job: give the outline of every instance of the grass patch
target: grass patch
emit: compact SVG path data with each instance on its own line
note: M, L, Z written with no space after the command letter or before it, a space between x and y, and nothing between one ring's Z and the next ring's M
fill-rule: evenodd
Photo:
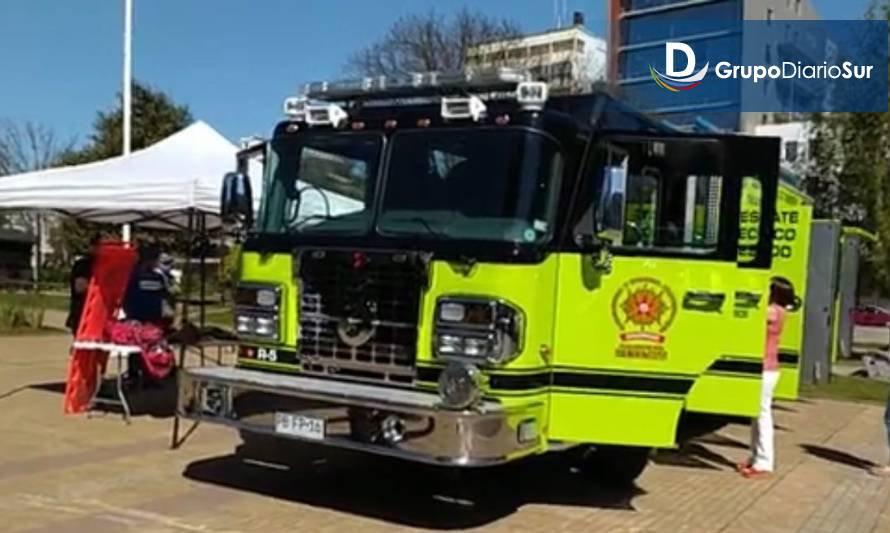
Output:
M10 337L33 336L49 336L65 334L71 334L66 330L47 327L43 327L39 328L20 328L12 330L0 329L0 337Z
M226 328L231 328L233 323L233 312L232 308L211 308L206 311L206 320L208 324L225 327ZM194 310L193 317L197 317L197 310Z
M0 292L0 305L4 306L33 308L34 307L63 311L67 311L69 306L69 298L66 294L50 293L7 292Z
M885 404L890 394L890 383L861 377L849 376L832 376L831 383L816 385L801 384L800 391L803 397L828 399L853 402L860 402L880 404Z

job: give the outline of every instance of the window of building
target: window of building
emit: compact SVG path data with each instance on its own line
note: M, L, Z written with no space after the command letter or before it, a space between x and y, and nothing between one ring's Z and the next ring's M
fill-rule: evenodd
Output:
M570 51L574 50L574 45L575 41L572 39L567 39L553 43L553 52L563 52Z
M784 146L785 156L785 161L789 163L795 163L799 158L799 145L798 141L786 141Z
M585 50L585 42L581 40L577 40L575 45L576 47L576 51L582 54Z
M549 44L542 44L540 45L535 45L530 47L530 56L543 56L549 54L550 47Z
M509 59L523 59L527 57L528 52L528 48L515 48L517 49L512 49L508 51L508 55Z

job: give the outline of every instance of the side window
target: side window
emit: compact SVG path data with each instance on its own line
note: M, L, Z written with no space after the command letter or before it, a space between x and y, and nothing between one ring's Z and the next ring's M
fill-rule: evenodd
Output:
M717 252L720 237L720 218L723 189L721 146L715 141L687 139L682 141L664 140L641 140L623 141L616 139L606 144L597 222L599 236L609 239L616 248L643 249L656 249L693 255L707 255Z

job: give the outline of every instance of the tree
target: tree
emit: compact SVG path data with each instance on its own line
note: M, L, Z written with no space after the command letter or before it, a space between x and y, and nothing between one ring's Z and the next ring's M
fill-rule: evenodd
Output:
M26 122L20 125L8 120L2 120L0 124L0 176L39 170L51 167L58 161L60 154L70 150L73 141L59 141L52 129L34 122ZM31 231L38 235L43 234L42 227L43 218L36 213L23 211L15 213L0 213L0 227L9 226L20 230ZM42 255L38 246L38 258Z
M520 32L517 24L505 18L495 18L463 8L449 19L433 10L423 14L403 15L392 24L386 34L377 41L353 54L347 62L347 70L354 74L364 76L396 75L432 71L458 71L464 67L467 51L472 47L484 42L513 38L519 36Z
M2 120L0 124L0 176L14 174L47 168L55 164L60 154L69 150L73 144L71 141L63 142L56 137L52 129L37 123L29 122L19 125L9 120Z
M157 142L188 126L193 120L188 107L175 102L165 93L140 82L134 82L132 88L132 117L131 146L133 150L141 149ZM109 110L99 111L93 125L93 130L85 146L77 150L69 150L60 157L60 163L66 165L82 164L121 155L123 139L122 129L123 117L121 104L117 104ZM71 256L86 249L90 236L101 231L113 232L117 229L65 217L52 237L52 244L63 262L69 261Z
M189 125L193 119L188 107L176 103L165 93L137 81L132 84L131 149L136 150L144 148L167 137ZM80 164L114 157L122 154L123 135L122 131L123 115L121 105L119 104L110 110L98 112L87 145L81 149L67 152L62 158L63 164Z
M840 219L844 222L862 227L876 233L879 240L865 251L864 284L874 291L890 292L890 163L890 112L877 113L837 113L817 114L812 117L813 129L810 163L805 171L805 189L815 200L815 216ZM866 18L890 18L890 0L883 0L869 8Z

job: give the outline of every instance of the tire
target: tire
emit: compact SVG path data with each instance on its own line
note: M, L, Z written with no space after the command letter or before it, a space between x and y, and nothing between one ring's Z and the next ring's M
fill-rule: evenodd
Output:
M605 445L593 447L586 447L581 454L581 469L591 478L604 481L608 484L623 487L631 486L644 470L648 464L652 449L647 447L616 446Z

